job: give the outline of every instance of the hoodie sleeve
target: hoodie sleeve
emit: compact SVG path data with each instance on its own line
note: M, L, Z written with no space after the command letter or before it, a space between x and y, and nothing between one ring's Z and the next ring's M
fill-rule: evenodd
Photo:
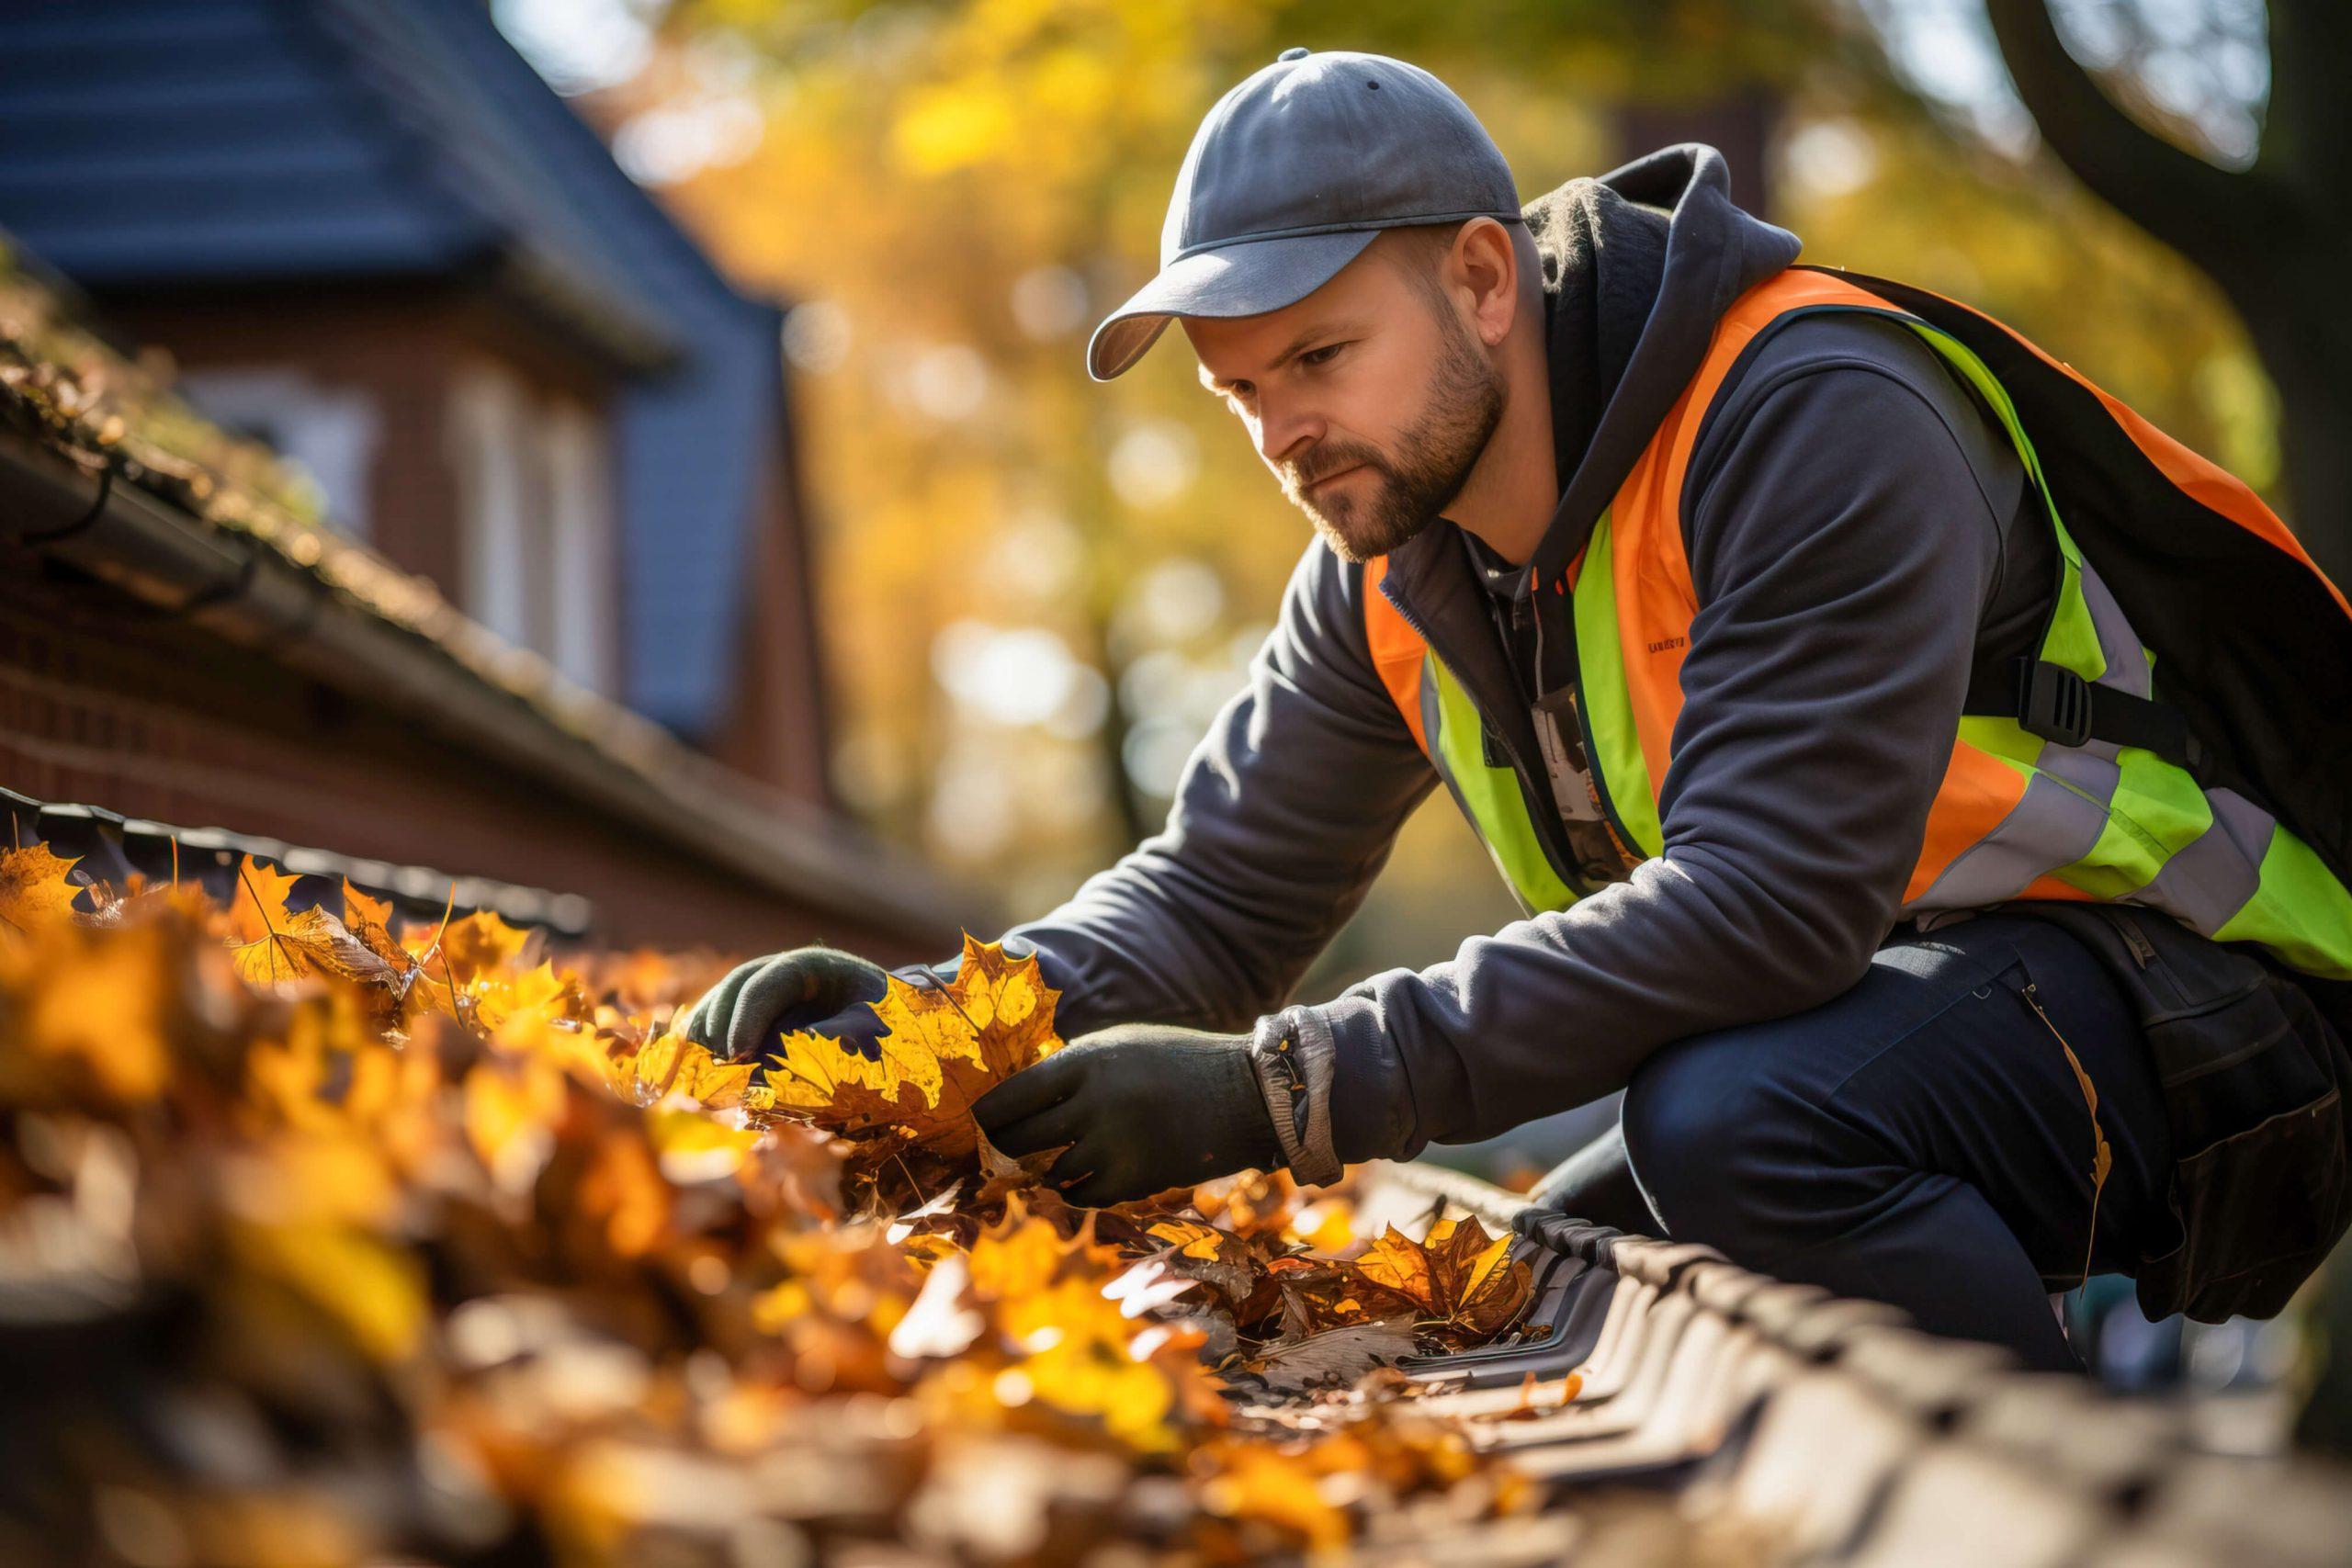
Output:
M1755 366L1718 411L1694 460L1686 500L1686 537L1700 604L1681 675L1685 696L1660 802L1665 852L1592 897L1465 942L1450 963L1375 976L1321 1009L1339 1054L1332 1108L1338 1151L1348 1159L1417 1153L1425 1142L1479 1138L1622 1088L1649 1054L1673 1040L1814 1008L1855 985L1895 920L1962 712L1979 625L2001 581L2004 535L2021 495L2022 466L1958 386L1902 328L1874 322L1876 344L1814 334L1815 349Z
M1386 860L1398 827L1434 784L1435 774L1380 684L1370 660L1363 618L1363 571L1312 541L1288 583L1278 622L1251 662L1247 685L1224 706L1187 763L1165 826L1052 912L1008 932L1008 941L1035 945L1047 980L1060 989L1059 1023L1065 1037L1123 1021L1152 1021L1236 1032L1287 999L1301 975L1355 909Z

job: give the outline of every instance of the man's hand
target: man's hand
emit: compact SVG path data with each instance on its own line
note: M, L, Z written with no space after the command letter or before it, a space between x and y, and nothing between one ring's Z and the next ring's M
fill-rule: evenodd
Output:
M1125 1201L1247 1168L1270 1168L1282 1163L1280 1145L1249 1055L1250 1038L1152 1025L1123 1025L1086 1035L1000 1084L974 1104L974 1114L993 1145L1014 1158L1069 1145L1044 1177L1075 1203L1092 1207Z
M868 1004L885 997L887 975L880 967L846 953L822 947L807 947L741 964L702 998L678 1021L679 1032L726 1061L757 1060L774 1049L780 1032L800 1029L862 1043L881 1034L879 1021Z

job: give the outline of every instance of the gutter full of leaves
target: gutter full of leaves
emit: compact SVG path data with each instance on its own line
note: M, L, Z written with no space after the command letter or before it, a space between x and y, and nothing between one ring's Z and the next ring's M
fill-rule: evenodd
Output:
M1281 1177L1243 1176L1112 1210L1077 1211L986 1147L967 1107L988 1085L1057 1049L1053 996L1030 963L969 941L955 983L890 989L874 1056L809 1035L781 1039L772 1064L722 1063L666 1023L723 971L718 963L636 951L547 962L532 938L486 913L402 927L358 889L300 908L293 877L249 858L225 908L189 887L81 886L66 862L34 845L0 852L0 1558L184 1561L811 1561L890 1549L893 1561L1079 1562L1106 1544L1170 1562L1243 1562L1340 1547L1408 1510L1420 1531L1530 1507L1531 1487L1419 1404L1393 1360L1508 1335L1528 1296L1527 1269L1474 1220L1361 1236L1348 1186L1306 1195Z

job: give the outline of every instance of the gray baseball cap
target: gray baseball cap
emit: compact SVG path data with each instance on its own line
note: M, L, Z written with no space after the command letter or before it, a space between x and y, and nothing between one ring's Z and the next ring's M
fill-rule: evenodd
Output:
M1174 317L1243 317L1282 309L1315 291L1363 251L1383 229L1487 216L1511 222L1522 215L1512 175L1500 152L1469 108L1432 73L1404 62L1376 54L1293 48L1227 92L1204 118L1182 164L1163 228L1159 273L1095 329L1088 347L1088 371L1105 382L1135 365Z

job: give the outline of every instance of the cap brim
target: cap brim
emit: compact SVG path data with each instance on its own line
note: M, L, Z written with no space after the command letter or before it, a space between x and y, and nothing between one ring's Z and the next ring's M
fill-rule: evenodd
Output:
M1095 381L1108 381L1127 370L1152 346L1170 321L1178 317L1233 318L1258 315L1292 305L1322 286L1370 245L1381 231L1375 229L1288 236L1233 244L1193 254L1167 266L1094 330L1087 351L1088 371Z

